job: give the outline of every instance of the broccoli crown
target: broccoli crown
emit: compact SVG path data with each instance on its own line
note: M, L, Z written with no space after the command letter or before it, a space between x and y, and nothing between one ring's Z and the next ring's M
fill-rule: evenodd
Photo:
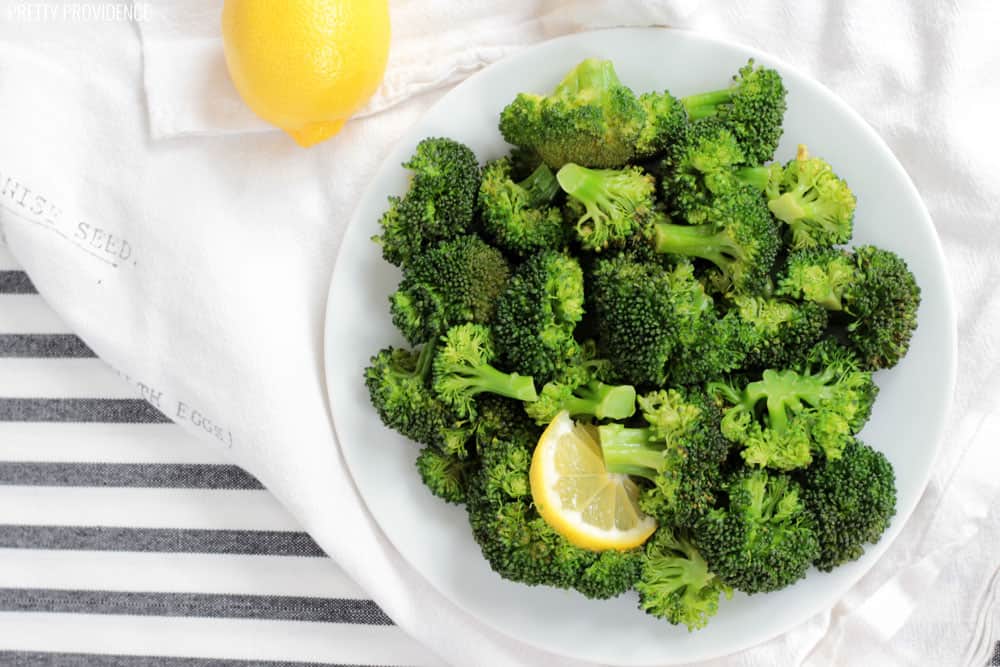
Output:
M408 438L421 444L432 445L461 457L466 456L466 442L472 434L457 414L434 396L429 384L434 345L428 345L418 352L390 347L381 350L372 358L364 374L371 401L383 423Z
M802 577L820 550L813 520L803 504L799 485L786 475L769 473L764 470L739 470L724 484L728 503L707 513L697 524L693 532L695 542L710 569L725 583L747 593L767 592L784 588Z
M876 543L888 527L895 512L896 494L894 470L891 464L884 455L859 441L853 440L844 448L841 458L808 468L803 475L803 502L815 521L820 549L815 563L820 570L829 571L842 564L859 558L863 553L865 543Z
M684 225L659 222L654 225L655 246L656 252L709 260L720 272L718 281L723 291L744 294L766 294L771 288L770 275L781 243L779 233L760 193L748 185L733 188L714 198L706 214L711 222L697 225Z
M477 158L471 149L463 144L448 138L427 138L419 143L414 154L403 166L413 172L408 192L404 197L389 197L390 206L380 220L382 233L373 239L382 245L383 258L395 265L405 266L436 241L453 238L468 231L472 224L480 178Z
M658 383L663 379L674 347L672 287L669 272L658 264L631 261L627 255L620 255L613 258L599 260L590 275L591 285L590 296L592 300L599 345L619 376L637 384Z
M768 369L763 372L760 380L747 384L741 391L721 383L712 383L711 387L733 405L726 410L721 424L722 432L729 438L743 445L742 456L748 464L787 470L804 467L811 463L813 450L820 450L827 459L838 459L843 449L868 420L878 389L872 380L871 373L860 370L849 351L836 355L829 346L817 348L817 355L809 359L811 363L799 371ZM763 404L764 410L758 411L758 404ZM819 369L811 373L811 366Z
M484 230L498 246L519 256L524 256L541 249L557 249L564 245L567 237L561 210L552 203L560 187L550 168L542 163L522 181L516 183L511 176L511 159L503 158L487 164L484 169L479 195Z
M390 310L394 324L412 345L433 340L451 326L465 322L488 323L493 319L497 301L510 276L509 265L500 252L474 235L464 235L454 239L441 242L418 257L414 258L406 268L398 289L390 297Z
M806 300L819 304L828 310L838 311L843 310L843 297L846 290L856 279L852 258L848 251L834 248L808 248L791 252L786 259L784 269L778 283L778 294Z
M779 293L816 302L832 311L838 311L846 320L847 338L858 355L862 367L871 370L893 367L906 353L916 326L921 293L913 275L902 258L890 251L870 246L860 246L852 252L835 249L810 249L793 252L788 257L785 270L779 282Z
M666 620L673 625L686 625L690 632L705 627L709 619L717 613L720 594L731 598L732 589L713 573L708 570L708 566L685 531L661 527L646 546L640 578L635 587L639 595L640 608L652 615Z
M471 323L452 327L442 337L433 361L433 389L438 398L463 418L476 418L477 412L474 397L480 393L487 392L523 401L538 400L532 377L502 372L490 364L495 359L495 350L490 330L485 326Z
M795 159L790 161L782 168L775 169L766 190L769 208L776 218L788 225L792 236L791 246L795 249L830 246L847 242L851 239L856 199L848 185L834 173L830 165L823 159L809 156L805 145L800 145Z
M570 162L592 167L618 167L630 161L634 156L636 143L646 123L646 112L633 92L621 83L611 62L606 60L588 59L578 64L556 87L549 96L521 93L501 112L499 128L506 142L536 151L549 166L556 168Z
M717 189L724 184L723 176L745 162L745 155L731 132L715 119L704 119L687 124L674 143L668 148L663 163L662 188L672 210L690 224L699 224L707 222L707 210L710 206L713 195L713 188Z
M446 453L434 447L425 447L416 458L416 466L423 482L434 495L450 503L461 504L465 502L468 479L475 467L475 461L462 459L454 455Z
M481 448L481 466L469 482L467 507L474 536L491 568L505 578L531 585L543 584L563 588L575 588L588 598L611 598L630 589L638 577L642 563L641 550L595 552L575 547L551 528L538 514L531 500L529 472L535 439L504 436L497 437Z
M917 325L917 317L921 296L920 289L904 260L893 252L870 246L863 246L854 249L854 262L858 278L844 293L845 310L853 320L847 324L848 340L860 359L863 367L873 370L892 367L907 353L913 333Z
M678 139L687 124L687 113L680 101L665 90L663 93L643 93L638 99L645 112L645 122L636 141L635 151L637 159L648 159L661 154Z
M597 427L603 455L608 471L642 477L653 483L640 495L640 505L643 512L657 519L660 525L689 526L713 506L721 479L721 467L728 455L730 446L720 431L720 411L711 398L701 389L671 389L654 391L638 398L639 408L646 425L641 427L628 427L618 423L608 424Z
M810 302L797 302L781 298L753 296L734 296L731 311L740 321L742 340L746 350L745 367L788 368L804 357L810 346L820 339L826 330L828 319L826 310L820 305Z
M584 281L582 269L576 259L565 253L554 251L544 251L531 257L517 269L497 301L494 334L498 347L503 351L502 359L509 367L543 381L553 377L577 358L580 352L579 346L574 337L574 328L584 315Z
M490 443L495 437L506 436L530 441L537 440L540 430L525 412L525 407L534 404L486 393L478 396L475 400L476 420L470 426L475 442L480 446Z
M743 149L750 164L762 164L772 159L783 131L782 125L786 104L786 91L781 77L774 69L755 67L752 58L733 78L731 85L726 89L708 92L686 97L681 100L692 120L713 116L718 118L732 133Z
M556 177L560 186L578 205L569 208L571 215L577 215L582 204L583 211L575 223L576 233L582 246L590 250L599 251L612 246L620 247L628 237L644 226L653 213L655 184L653 177L634 166L623 169L591 169L572 163L567 163L558 172Z

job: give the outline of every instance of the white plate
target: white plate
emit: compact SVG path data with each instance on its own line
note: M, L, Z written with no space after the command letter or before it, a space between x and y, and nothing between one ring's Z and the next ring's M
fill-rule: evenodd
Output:
M557 654L618 665L675 664L728 654L772 638L831 605L876 562L901 529L922 493L941 438L955 375L956 329L941 249L930 219L911 181L885 144L861 118L824 87L763 53L685 32L663 29L619 29L563 37L528 49L469 78L446 95L400 140L363 196L346 233L331 283L326 322L326 365L329 393L338 440L362 495L385 533L406 559L442 593L471 614L508 635ZM793 158L796 143L807 143L812 153L826 158L850 184L858 197L854 244L871 243L894 250L907 260L923 291L918 327L908 355L896 368L875 374L882 390L863 439L885 452L895 466L898 488L897 514L886 535L859 560L827 574L812 570L804 580L780 592L725 599L706 629L691 633L639 612L634 593L609 601L589 601L574 592L507 582L491 571L472 538L464 510L436 499L423 487L413 464L418 447L384 428L369 403L361 374L371 355L387 344L403 344L390 322L387 298L398 282L398 271L381 259L379 248L371 240L389 194L403 194L408 182L401 164L424 136L448 136L468 144L482 161L500 156L507 148L497 130L498 113L520 91L548 92L572 66L588 56L612 59L622 81L638 92L668 88L678 96L725 86L733 73L751 57L780 71L788 89L788 108L778 160Z

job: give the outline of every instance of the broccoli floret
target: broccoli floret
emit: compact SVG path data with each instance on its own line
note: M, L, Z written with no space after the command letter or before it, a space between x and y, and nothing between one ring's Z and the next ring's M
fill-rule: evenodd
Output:
M680 101L665 90L663 93L643 93L638 99L645 112L645 123L636 141L635 159L648 159L661 154L676 141L683 131L687 122L687 113Z
M742 325L736 315L728 312L721 316L717 315L712 297L707 294L703 285L695 276L693 266L688 262L678 262L668 274L674 306L673 330L674 346L672 357L665 370L665 381L677 385L700 384L716 378L737 368L744 363L746 351L743 339Z
M745 367L788 368L803 358L810 347L819 340L826 330L828 319L826 310L820 305L810 302L798 302L780 298L753 296L735 296L732 301L730 312L740 320L742 339L746 350Z
M497 301L510 276L509 265L500 252L474 235L465 235L452 240L441 242L418 257L414 258L404 271L403 278L397 290L390 297L390 310L394 324L410 343L416 344L434 339L451 326L465 322L488 323L493 319Z
M582 344L579 360L564 369L556 379L547 383L542 387L537 401L525 404L525 411L537 424L547 424L564 410L574 417L593 417L599 419L624 419L632 416L635 411L636 391L631 385L613 385L603 382L612 376L611 364L607 360L594 358L595 350L592 340Z
M883 454L854 439L845 447L840 458L806 469L803 480L803 500L816 525L820 551L815 563L820 570L829 571L842 564L858 558L864 553L864 543L876 543L887 528L895 513L896 491L893 467Z
M848 287L857 279L851 255L847 250L832 248L807 248L790 253L785 262L785 266L778 283L777 293L797 299L802 299L816 303L831 311L840 311L844 310L843 297Z
M810 365L801 369L764 370L760 380L748 383L742 390L721 382L712 383L709 387L731 405L725 412L721 425L723 434L744 446L742 457L748 464L786 470L804 467L812 462L814 449L820 451L829 459L838 459L843 449L868 420L878 389L872 380L871 373L860 370L849 350L835 356L826 347L818 349L822 359L810 358ZM764 404L763 413L758 410L758 404Z
M475 396L483 392L487 392L523 401L538 400L532 377L502 372L490 364L496 358L491 332L486 326L474 324L463 324L449 329L442 337L433 361L433 389L438 398L463 418L476 418Z
M921 295L919 286L902 258L890 251L870 246L860 246L853 253L832 249L814 249L798 251L789 255L785 272L779 283L779 292L818 303L829 310L838 312L846 321L847 339L859 358L863 368L874 370L893 367L906 353L916 324Z
M540 381L547 381L579 357L579 345L574 337L574 328L583 316L584 300L584 282L582 268L574 257L558 251L543 251L527 260L517 269L497 301L494 333L502 361L514 370L534 377Z
M533 404L491 394L485 393L479 395L475 400L475 409L476 419L469 425L475 441L479 446L490 443L494 438L504 436L536 441L541 432L525 412L525 406Z
M711 206L714 198L743 184L763 193L771 177L771 168L745 166L746 156L733 134L717 119L709 118L687 124L667 151L662 164L662 186L664 195L674 213L689 224L701 224L711 221Z
M576 233L582 246L587 249L600 251L611 246L621 246L628 237L643 227L653 213L655 184L654 179L635 166L619 170L609 169L591 169L569 162L561 168L556 175L559 184L565 192L583 208L582 214L575 222ZM570 209L574 213L580 210L578 206Z
M372 238L382 246L383 257L394 265L405 266L414 258L420 256L426 248L438 241L453 238L469 231L472 224L480 178L477 158L470 148L454 140L445 138L427 138L419 143L414 154L403 166L413 172L408 192L404 197L389 197L390 206L380 220L383 233Z
M724 485L728 501L726 505L709 511L696 525L693 532L694 540L708 566L724 583L747 593L767 592L783 588L802 578L820 550L813 520L803 504L799 485L786 475L769 473L764 470L739 470Z
M674 306L670 291L672 287L668 271L658 264L632 261L628 256L620 255L615 258L598 260L590 276L590 298L593 304L594 326L598 335L600 348L619 376L637 384L650 383L658 384L665 379L667 366L674 348L673 328L672 323Z
M556 87L549 96L521 93L501 112L499 128L506 142L537 152L550 167L558 168L569 162L592 167L619 167L633 159L637 142L646 122L645 110L633 92L621 83L611 62L606 60L588 59L578 64Z
M762 67L755 67L752 58L733 78L732 84L726 89L693 95L680 100L692 121L708 117L716 117L731 131L745 153L749 164L758 165L772 159L783 131L782 124L786 105L786 91L780 75L774 70Z
M721 467L729 452L730 446L720 431L720 411L711 398L701 389L655 391L638 398L640 410L647 426L629 427L616 423L599 426L598 430L603 457L608 471L645 478L653 484L640 494L640 506L644 513L657 519L660 525L689 526L713 506L717 489L720 483Z
M425 447L416 458L416 465L423 482L434 495L450 503L461 504L465 502L469 475L475 470L475 462L443 452L435 447Z
M732 589L713 573L708 570L708 566L685 531L661 526L646 546L641 575L635 587L639 594L640 608L652 615L666 620L673 625L684 625L691 631L705 627L709 619L717 613L720 594L731 599Z
M638 578L642 562L641 549L622 552L612 550L599 553L575 547L551 528L538 514L531 500L529 472L535 439L504 435L481 447L481 468L470 480L467 507L474 536L490 566L502 577L530 585L548 585L563 588L575 588L588 597L610 598L629 590Z
M805 145L800 145L795 159L790 161L782 168L775 169L766 190L769 208L776 218L785 223L791 231L791 247L795 249L830 246L847 242L851 239L856 199L848 185L833 172L831 167L824 159L809 156Z
M771 289L770 274L781 243L777 227L767 209L762 195L748 186L741 186L715 198L706 214L711 222L697 225L686 225L657 222L654 226L654 246L657 252L709 260L720 270L719 279L726 291L742 294L765 294Z
M538 424L550 423L554 417L564 410L574 417L593 417L599 419L624 419L634 414L636 396L634 387L630 385L611 385L595 380L582 384L555 381L547 383L542 387L538 400L525 406L528 413Z
M692 265L684 261L669 269L651 262L638 262L625 254L597 262L590 276L594 319L601 349L619 376L635 384L688 384L699 383L738 367L744 357L734 317L717 318L711 298L694 275Z
M431 343L418 352L390 347L383 349L373 356L364 374L371 402L384 424L417 443L436 446L443 451L462 457L467 456L466 443L471 436L470 429L456 413L435 397L429 385L435 346Z
M558 249L565 243L567 236L561 210L552 204L554 198L559 191L559 185L551 169L542 163L524 179L516 183L511 177L511 159L503 158L487 164L483 171L479 199L485 231L498 246L519 256L523 256L542 249Z

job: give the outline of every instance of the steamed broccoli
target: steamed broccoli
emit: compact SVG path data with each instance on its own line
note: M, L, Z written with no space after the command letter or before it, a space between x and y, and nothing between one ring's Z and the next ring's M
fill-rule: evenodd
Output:
M604 461L609 472L633 475L647 479L652 485L640 494L640 507L645 513L654 517L662 525L689 526L713 506L721 477L721 467L729 452L730 445L720 432L720 411L711 398L701 389L671 389L655 391L639 397L638 402L645 426L629 427L616 423L599 426L598 430Z
M540 165L521 181L515 182L511 175L511 162L509 158L503 158L487 164L483 171L479 197L484 229L491 239L501 248L520 256L544 249L557 249L564 245L567 236L561 210L552 203L559 190L559 185L551 169L545 164Z
M811 302L798 302L782 298L751 296L734 296L730 312L739 319L743 344L746 350L745 367L774 368L786 368L794 365L806 355L810 346L819 340L826 330L828 322L827 313L823 307Z
M434 495L450 503L461 504L465 502L469 475L475 470L475 463L467 459L462 459L452 454L446 453L435 447L428 446L421 451L416 460L416 465L423 482Z
M770 369L763 371L760 381L751 382L741 389L722 382L711 383L710 388L729 404L722 421L722 432L729 438L743 445L742 456L748 464L786 470L804 467L812 462L814 449L822 452L828 460L839 458L843 449L869 418L878 389L872 380L871 373L859 370L855 358L848 350L838 350L834 345L816 348L810 364L798 371ZM758 404L764 404L763 412L758 410Z
M688 384L699 383L737 368L744 357L738 329L733 317L717 317L711 298L694 275L692 265L683 261L669 269L655 263L634 261L628 254L596 262L590 277L594 320L601 348L619 376L637 384Z
M641 574L635 587L639 595L640 607L651 615L662 618L675 625L684 624L691 631L705 627L710 617L716 615L720 594L731 599L732 589L713 573L708 570L707 564L685 531L662 526L646 545Z
M499 129L507 142L537 152L550 167L558 168L569 162L591 167L618 167L630 161L635 156L635 148L646 121L646 112L634 93L620 82L611 62L606 60L586 59L571 70L549 96L521 93L501 112Z
M385 425L417 443L434 446L443 451L463 457L467 454L466 443L472 435L469 427L454 411L436 397L431 390L430 381L435 345L430 343L418 352L390 347L381 350L372 358L364 374L372 405Z
M687 123L687 113L681 102L667 91L661 93L645 93L639 96L639 101L645 112L645 121L637 139L635 150L637 159L648 159L661 154L677 140Z
M732 84L728 88L689 96L681 100L691 120L715 116L731 131L746 155L748 164L758 165L772 159L782 133L783 116L786 109L786 91L780 75L774 69L755 67L752 58L733 78Z
M500 252L474 235L466 235L447 241L441 242L413 259L404 270L403 278L397 290L390 298L390 310L394 324L412 344L416 344L434 339L451 326L465 322L487 323L492 320L498 297L506 285L510 274L508 263Z
M883 454L856 440L852 440L844 449L840 458L815 465L806 470L803 477L803 502L815 521L820 549L815 563L820 570L829 571L841 564L857 559L864 553L864 543L876 543L887 528L895 512L896 493L894 472L892 466Z
M427 138L419 143L414 154L403 166L413 172L408 192L404 197L389 197L390 206L379 221L383 232L373 239L382 245L383 257L392 264L403 267L437 241L453 238L469 231L472 225L480 179L478 161L473 151L463 144L448 138Z
M500 371L491 365L495 357L495 350L489 328L475 324L463 324L450 329L443 335L433 360L433 390L440 400L449 406L461 417L476 418L475 396L483 392L487 392L523 401L538 400L533 378Z
M705 214L710 222L697 225L687 225L658 222L654 225L654 246L657 252L707 260L713 263L719 270L718 282L723 290L741 294L765 294L771 289L770 274L781 244L777 228L768 211L761 195L748 186L741 186L713 199L710 208Z
M800 486L786 475L769 473L764 470L741 470L734 473L724 485L727 503L708 512L696 525L693 532L695 543L709 567L724 583L747 593L767 592L784 588L801 578L820 552L815 526L802 501Z
M758 192L764 191L771 177L771 168L746 166L746 156L732 132L716 119L708 118L687 124L667 151L662 166L662 188L672 210L688 224L703 224L712 220L711 208L714 197L745 185Z
M497 300L494 334L502 361L516 371L533 376L540 381L547 381L575 360L579 354L579 346L574 336L574 328L583 316L584 298L583 271L575 258L562 252L545 251L531 257L518 268Z
M531 585L543 584L563 588L575 588L587 597L608 598L619 595L632 587L639 575L642 564L642 549L623 552L612 550L598 553L574 546L548 525L538 514L532 502L528 475L537 434L532 438L501 435L481 447L481 467L469 482L467 507L474 536L491 568L505 578Z
M653 212L655 187L653 178L636 166L620 170L606 169L591 169L572 163L567 163L558 172L556 176L558 183L576 205L568 208L572 215L580 214L574 225L581 245L586 249L600 251L611 246L620 246L632 234L643 227Z
M805 145L800 145L795 159L774 171L766 189L769 208L776 218L785 223L791 231L792 239L791 246L796 249L829 246L848 242L852 236L854 210L856 205L855 196L846 183L835 174L829 164L820 158L809 156Z
M873 370L892 367L906 354L917 323L917 313L920 302L920 289L905 262L893 252L871 246L860 246L852 252L838 250L818 249L798 251L789 256L784 274L779 283L779 292L818 303L831 311L837 311L846 321L847 340L858 355L864 368Z
M564 410L574 417L591 417L599 419L624 419L632 416L635 411L636 391L631 385L612 385L604 382L612 377L612 366L607 360L594 358L595 351L593 341L587 341L581 347L581 352L578 360L564 369L556 379L545 384L540 391L538 400L524 405L527 413L537 424L548 424L557 415Z

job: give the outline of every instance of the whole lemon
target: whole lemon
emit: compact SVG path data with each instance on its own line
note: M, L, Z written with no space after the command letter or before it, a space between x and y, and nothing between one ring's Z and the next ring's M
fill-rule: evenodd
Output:
M225 0L222 16L222 32L228 69L238 91L250 108L263 119L283 129L302 146L310 146L337 134L347 119L369 99L381 82L388 58L390 26L387 0Z

